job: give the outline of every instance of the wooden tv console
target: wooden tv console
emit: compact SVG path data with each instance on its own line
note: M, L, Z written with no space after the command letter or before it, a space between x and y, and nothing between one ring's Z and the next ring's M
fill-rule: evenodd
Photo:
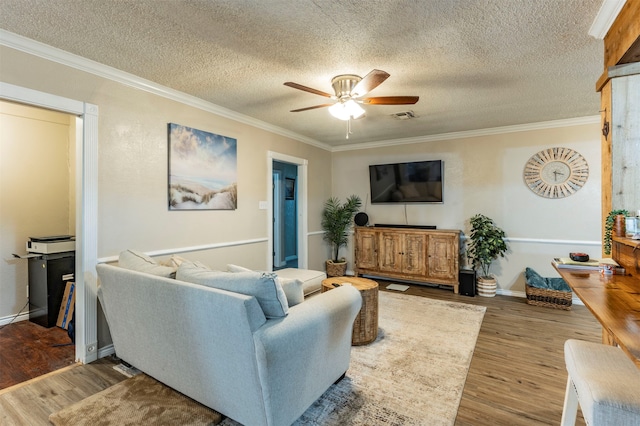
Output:
M459 293L459 252L460 230L437 230L401 227L355 227L355 276L364 275L405 280L420 283L426 283L452 286L455 294Z

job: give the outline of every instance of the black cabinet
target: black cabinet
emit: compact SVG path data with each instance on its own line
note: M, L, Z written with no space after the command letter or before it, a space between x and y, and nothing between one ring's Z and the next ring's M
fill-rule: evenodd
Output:
M64 253L48 254L29 259L28 264L29 294L29 320L40 325L48 328L56 325L57 318L67 282L73 280L75 269L75 252L62 252Z

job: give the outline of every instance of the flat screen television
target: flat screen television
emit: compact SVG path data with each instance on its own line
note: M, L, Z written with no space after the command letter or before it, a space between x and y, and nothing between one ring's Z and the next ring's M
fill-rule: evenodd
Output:
M442 160L422 161L375 165L369 165L370 186L371 204L393 203L443 203L443 169L444 165Z

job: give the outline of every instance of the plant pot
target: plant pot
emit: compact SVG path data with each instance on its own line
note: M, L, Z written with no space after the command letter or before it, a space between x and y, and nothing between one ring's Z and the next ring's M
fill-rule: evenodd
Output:
M477 295L485 297L493 297L496 295L497 283L495 278L483 277L477 277Z
M346 275L347 263L345 259L339 262L335 262L332 260L326 260L326 272L328 277L337 277Z
M614 220L613 235L617 237L625 237L626 232L625 231L625 219L626 221L625 215L619 214L614 217Z

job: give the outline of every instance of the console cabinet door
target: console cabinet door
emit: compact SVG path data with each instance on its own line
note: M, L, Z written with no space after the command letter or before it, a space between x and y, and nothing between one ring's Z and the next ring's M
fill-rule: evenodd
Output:
M406 233L404 236L403 259L402 272L407 274L416 275L425 275L426 267L426 261L425 256L427 245L427 236L423 233Z
M376 231L364 229L356 228L356 249L355 258L356 268L360 269L377 270L378 266L378 234Z
M458 257L456 241L457 236L447 235L429 235L428 240L428 268L427 277L445 280L452 280L457 279L458 269L458 265L456 261Z
M403 234L399 232L380 232L380 249L379 270L385 272L394 272L398 273L402 272L403 246Z

